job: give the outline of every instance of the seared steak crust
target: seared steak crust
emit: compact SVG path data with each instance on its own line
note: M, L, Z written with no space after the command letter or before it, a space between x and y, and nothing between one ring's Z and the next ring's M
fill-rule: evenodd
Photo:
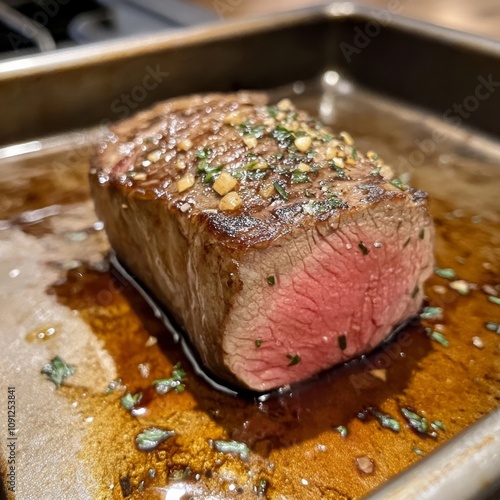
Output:
M262 391L298 380L371 349L381 342L399 322L416 313L422 301L422 284L432 269L433 230L424 194L387 177L391 171L372 153L362 156L347 133L336 135L286 100L269 107L263 93L198 95L167 101L114 126L94 157L90 177L97 213L105 223L110 242L124 264L153 291L186 330L207 367L224 380Z

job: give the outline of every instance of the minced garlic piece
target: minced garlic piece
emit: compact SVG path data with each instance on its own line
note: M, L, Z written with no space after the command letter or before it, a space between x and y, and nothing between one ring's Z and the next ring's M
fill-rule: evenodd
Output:
M257 145L257 139L254 137L250 135L246 135L244 136L243 137L243 141L246 145L247 147L251 148L255 148Z
M297 168L300 172L308 172L312 169L311 168L308 164L304 163L300 163Z
M260 161L256 163L248 170L264 170L268 168L268 163L264 161Z
M306 152L310 147L312 143L311 137L307 136L303 136L295 139L294 143L297 149L302 152Z
M240 125L244 120L243 116L242 116L240 111L236 110L238 111L233 111L224 116L224 120L223 118L224 123L232 125Z
M233 190L236 186L238 182L230 173L223 171L218 177L214 183L213 188L218 194L223 196Z
M333 161L334 165L340 168L344 168L344 160L341 158L333 158Z
M193 147L192 141L191 140L186 138L179 141L179 142L177 145L177 149L181 151L187 151Z
M340 137L342 138L346 145L350 146L354 145L354 141L351 135L348 133L344 131L340 133Z
M238 193L231 191L222 198L219 203L219 210L233 210L237 209L241 207L243 203L243 201Z
M293 108L292 103L289 98L285 98L278 102L277 107L280 111L287 111Z
M160 150L156 150L147 155L147 160L150 161L151 163L155 163L159 161L161 157L161 152Z
M272 196L276 193L275 186L274 188L273 184L269 184L260 189L259 194L261 196L264 198L268 198Z
M186 168L186 163L184 161L180 160L179 159L176 163L176 169L181 170L187 169Z
M195 182L195 178L193 174L189 173L185 175L177 182L177 187L179 192L182 192L188 189L193 186Z

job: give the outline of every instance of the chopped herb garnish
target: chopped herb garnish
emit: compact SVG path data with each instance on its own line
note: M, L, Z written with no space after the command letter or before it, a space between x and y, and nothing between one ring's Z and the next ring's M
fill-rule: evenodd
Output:
M309 179L307 174L308 173L297 170L295 170L292 174L291 181L293 184L300 183L304 183L309 181Z
M248 179L253 180L261 180L265 178L267 174L267 171L265 170L250 170L252 171L248 171L247 174Z
M349 180L349 178L346 173L344 169L336 165L333 161L329 161L328 164L331 169L336 172L337 176L337 178L342 179Z
M411 241L411 237L408 237L404 244L403 243L403 248L406 248L410 242Z
M419 239L424 239L425 235L425 230L423 229L421 229L418 236L419 236Z
M378 176L380 174L381 168L377 168L373 169L370 173L370 175L374 176Z
M287 354L286 357L287 357L289 361L288 366L292 366L297 364L301 361L301 357L297 354L293 355Z
M109 383L108 387L106 389L105 394L108 395L115 391L122 383L122 379L121 378L117 378Z
M283 199L287 201L289 198L288 199L288 194L284 188L277 182L274 182L273 185L274 186L276 190Z
M265 126L263 125L251 126L249 122L247 121L242 124L238 126L243 134L244 135L251 135L258 139L259 138L263 137L265 130Z
M449 342L443 334L439 332L429 329L431 328L426 328L425 330L428 336L428 337L442 345L443 347L448 348L449 346Z
M438 320L442 319L443 315L443 309L439 307L425 307L420 315L420 318L423 319L434 320Z
M337 208L344 207L345 205L336 195L332 195L326 200L326 204L331 207Z
M243 167L246 171L247 170L251 169L258 164L258 161L255 160L248 163Z
M175 481L185 480L187 478L191 475L191 469L188 465L187 467L178 469L171 469L169 472L169 479Z
M185 370L183 370L180 362L177 362L174 366L172 370L172 377L173 377L180 380L185 378L186 374Z
M260 497L261 496L265 495L268 485L268 482L264 479L260 479L257 488L257 493Z
M352 158L356 160L358 159L358 155L357 151L355 147L352 148L352 152L351 154Z
M133 395L129 392L127 392L121 399L121 404L126 410L130 411L141 401L143 396L142 392L139 392Z
M266 280L269 286L274 286L276 281L275 280L275 276L271 276L273 275L266 277Z
M454 279L456 278L456 274L454 270L450 268L436 268L435 270L435 274L443 278L450 279Z
M277 107L268 107L267 110L268 113L271 117L276 119L280 111L279 110Z
M378 420L382 427L392 430L394 432L400 432L400 426L399 422L389 415L380 412L374 409L371 409L371 414Z
M396 187L401 190L405 190L405 186L401 180L397 179L393 179L389 181L390 184Z
M364 242L359 242L358 245L363 255L367 255L369 253L369 249L362 243Z
M431 427L435 430L440 430L444 432L446 430L443 422L438 420L436 420L431 423Z
M255 340L255 344L257 348L260 348L262 344L262 340L263 339L259 338Z
M401 411L411 428L421 434L427 434L429 429L429 424L426 418L421 416L411 409L407 407L402 407Z
M76 367L72 365L68 365L60 356L55 356L51 361L43 366L41 373L47 375L48 378L55 384L57 388L61 387L65 380L75 373Z
M414 298L416 297L420 289L418 285L415 285L415 286L411 294L411 297Z
M216 166L206 166L202 175L202 182L207 183L211 183L215 181L220 173L220 172L224 167L226 165L218 165Z
M278 153L271 155L271 157L279 161L280 160L282 160L284 156L283 153Z
M315 197L315 194L311 191L312 190L306 189L304 193L304 194L307 198L311 198Z
M498 297L492 296L494 295L489 295L488 298L489 301L494 304L499 305L500 305L500 298Z
M423 451L421 450L417 447L414 447L413 446L412 451L418 455L422 456L423 455Z
M340 349L343 350L345 350L347 346L347 342L346 335L340 335L337 340L338 340L338 344Z
M152 383L155 387L156 392L159 394L165 394L174 389L176 393L182 393L185 389L185 385L183 382L185 381L186 373L182 368L180 362L179 362L173 367L170 378L156 379Z
M332 428L334 430L339 433L342 438L346 438L348 436L349 432L347 427L342 425Z
M204 159L208 159L208 155L210 154L211 150L208 148L204 148L203 150L197 151L195 155L196 157L197 158L201 160Z
M215 440L213 443L214 448L218 451L222 453L226 453L238 455L242 459L247 459L250 451L249 447L244 443L239 442L235 441L231 441Z
M433 420L435 421L431 423L431 426L436 432L437 430L445 432L446 430L446 429L442 421L440 420Z
M152 451L163 442L175 434L174 431L167 430L158 428L147 428L137 435L135 440L137 447L140 451Z
M273 138L274 138L283 146L287 146L291 143L293 142L294 138L293 133L285 127L284 127L280 125L276 127L272 133Z
M485 325L486 329L495 333L500 334L500 324L499 324L492 322L486 322Z

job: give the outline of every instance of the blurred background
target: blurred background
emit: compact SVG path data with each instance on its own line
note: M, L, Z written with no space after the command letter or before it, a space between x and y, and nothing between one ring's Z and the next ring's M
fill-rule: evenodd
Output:
M254 16L330 3L315 0L98 0L0 0L0 59L16 57L42 51L142 34L148 34L211 22L222 22L230 19ZM495 38L500 38L500 0L359 0L358 3L397 14L423 20L447 27Z

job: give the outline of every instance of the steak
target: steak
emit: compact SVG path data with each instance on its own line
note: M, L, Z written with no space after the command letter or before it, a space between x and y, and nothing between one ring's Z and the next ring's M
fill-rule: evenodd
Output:
M372 350L389 336L394 328L417 313L423 301L422 285L432 271L434 229L427 209L426 194L402 184L373 152L359 153L349 133L336 134L286 99L269 107L265 93L242 93L197 95L166 101L113 126L97 149L89 175L97 214L120 261L153 293L185 331L208 370L226 382L261 392L300 381L321 371Z

